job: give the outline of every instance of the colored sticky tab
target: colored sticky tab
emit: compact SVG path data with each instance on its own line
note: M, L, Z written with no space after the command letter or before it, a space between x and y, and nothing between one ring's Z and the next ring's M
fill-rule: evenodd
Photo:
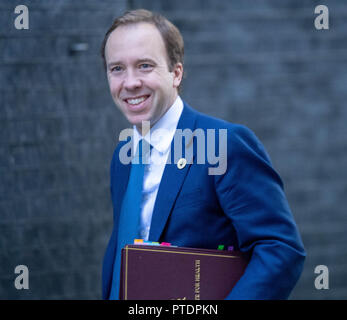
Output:
M234 247L232 246L228 246L228 251L233 251L234 249Z
M150 245L157 246L161 245L158 243L160 242L151 242Z
M171 246L171 243L163 242L161 243L160 244L160 245L165 246Z
M134 244L143 244L143 239L134 239Z
M224 245L218 245L218 250L224 250Z

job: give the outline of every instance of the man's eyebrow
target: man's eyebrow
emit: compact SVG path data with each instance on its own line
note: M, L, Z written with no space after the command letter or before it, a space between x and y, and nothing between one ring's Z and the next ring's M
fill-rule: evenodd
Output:
M149 58L145 58L137 60L137 63L140 63L149 62L153 64L157 64L156 63L153 59Z
M111 62L107 63L107 66L116 65L122 64L122 62L120 61L109 61Z
M143 59L136 60L136 64L144 63L148 62L156 65L157 64L153 59L149 58L141 58ZM108 68L115 65L120 65L124 64L120 61L110 61L107 65Z

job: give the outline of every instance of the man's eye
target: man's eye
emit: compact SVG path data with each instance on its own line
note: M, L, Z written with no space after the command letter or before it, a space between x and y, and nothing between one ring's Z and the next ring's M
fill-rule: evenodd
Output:
M111 68L112 73L113 71L118 72L119 72L123 69L122 68L121 66L115 66Z
M140 68L143 69L148 69L152 67L151 65L147 63L144 63L140 65Z

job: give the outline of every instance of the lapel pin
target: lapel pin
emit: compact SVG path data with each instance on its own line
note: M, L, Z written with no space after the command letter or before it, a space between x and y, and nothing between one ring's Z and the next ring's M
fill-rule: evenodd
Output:
M177 165L178 169L183 169L185 166L187 162L186 159L182 158L178 160Z

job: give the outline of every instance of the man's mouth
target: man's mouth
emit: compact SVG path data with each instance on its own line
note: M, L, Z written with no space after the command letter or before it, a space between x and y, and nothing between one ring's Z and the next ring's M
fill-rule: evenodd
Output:
M131 105L138 105L142 103L144 101L149 97L147 94L146 96L142 96L133 98L129 98L125 99L126 102Z

